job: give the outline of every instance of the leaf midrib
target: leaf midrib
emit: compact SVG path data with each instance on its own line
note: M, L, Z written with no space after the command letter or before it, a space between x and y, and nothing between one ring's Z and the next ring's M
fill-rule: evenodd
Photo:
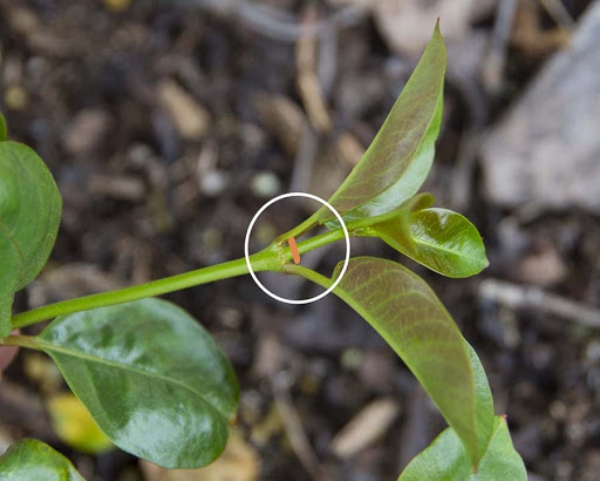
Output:
M402 358L396 348L398 347L390 334L386 332L380 332L376 326L379 322L372 322L371 319L375 317L369 310L362 306L362 302L358 301L354 298L357 289L347 290L341 286L334 292L368 322L371 326L377 330L395 352ZM472 399L470 420L472 423L474 439L476 448L475 456L478 458L478 462L482 459L485 452L483 454L479 452L479 438L478 434L480 425L477 419L476 385L474 381L474 373L470 362L467 360L467 368L471 375ZM417 294L429 298L420 290L408 287L399 297L411 294L413 295ZM384 275L389 269L384 269L367 281L367 284ZM422 376L414 372L413 373L423 386ZM493 434L488 441L486 452L490 445ZM406 273L416 277L416 273L408 272ZM434 320L434 318L428 318L428 322ZM466 447L467 451L470 452L470 448Z
M443 95L444 75L439 83L441 84L440 91L436 100L435 106L430 116L423 134L414 150L406 157L411 160L406 162L406 166L397 180L383 189L372 197L358 204L345 212L340 212L341 216L346 216L348 214L357 210L382 197L396 185L403 178L406 171L410 166L414 160L415 156L419 153L423 144L429 133L440 103L440 96L443 102ZM324 220L319 220L320 224L324 224L330 221L334 217L332 216ZM335 202L334 197L336 197L339 192L335 192L329 202ZM363 179L358 181L359 183L368 181ZM354 196L347 199L355 199L358 197ZM385 126L385 121L381 128L382 130ZM348 178L349 180L352 175L352 172ZM342 183L340 190L344 187ZM369 153L368 149L365 156Z
M443 251L443 252L451 254L458 257L466 259L472 262L478 262L478 257L476 256L464 255L460 252L454 251L445 247L441 245L428 242L421 240L422 238L413 236L411 233L411 237L415 242L417 244L424 247L429 247L433 250ZM377 227L373 226L372 228L374 232L373 237L381 237L381 234L386 237L392 240L405 255L411 257L406 250L399 241L392 236L382 232L379 235Z
M23 253L19 245L14 237L2 219L0 219L0 229L1 233L5 235L8 240L13 246L17 253L20 259L19 274L17 280L19 281L15 283L15 288L18 286L21 280L24 276L24 271L23 273L25 262Z
M421 241L420 238L413 237L413 238L417 244L430 247L433 249L438 250L449 253L462 258L476 261L479 259L475 256L463 255L461 253L442 247L438 244L428 243L430 242Z

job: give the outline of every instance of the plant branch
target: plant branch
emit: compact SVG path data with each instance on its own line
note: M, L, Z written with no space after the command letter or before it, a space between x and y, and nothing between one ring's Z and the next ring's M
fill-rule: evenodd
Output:
M13 316L11 322L14 328L20 328L61 315L128 302L140 299L164 294L175 291L224 279L248 274L245 257L218 265L207 267L140 285L129 287L119 290L96 294L59 302L21 313ZM276 254L264 250L250 257L253 270L258 272L268 270L281 270L281 266Z
M36 340L36 337L32 336L20 335L11 335L0 340L0 345L10 346L14 346L37 350L42 350L40 346Z
M333 282L333 280L326 277L312 270L302 266L289 264L285 266L284 272L288 274L292 274L301 276L310 281L327 289L330 287Z
M249 273L245 258L241 258L218 265L207 267L140 285L103 293L96 294L59 302L27 311L13 316L11 322L13 328L20 328L61 315L69 314L86 310L114 305L160 295L195 286L209 283L228 278L238 277ZM289 269L292 256L289 247L281 248L283 259L280 260L276 240L272 245L249 257L254 272L271 271L293 273ZM306 240L298 244L298 252L302 254L345 238L342 229L337 229ZM309 229L316 224L310 219L289 232L294 233ZM297 274L307 277L313 271L303 267Z
M296 227L277 237L273 243L273 245L280 245L286 242L291 237L299 237L308 232L316 226L318 225L318 211Z
M484 299L494 301L513 309L537 309L541 312L552 314L565 319L572 320L584 326L592 328L600 328L600 310L588 305L574 301L570 299L547 292L536 286L524 286L495 279L489 278L480 282L479 289L479 296Z

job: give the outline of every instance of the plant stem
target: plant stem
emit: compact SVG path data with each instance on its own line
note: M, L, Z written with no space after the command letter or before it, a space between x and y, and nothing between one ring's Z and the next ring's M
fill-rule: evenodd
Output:
M249 273L245 257L232 261L153 281L140 285L109 292L90 295L74 299L59 302L27 311L13 316L11 322L13 328L21 328L45 320L59 316L96 308L109 306L164 294L175 291L224 279L241 276ZM272 245L249 257L254 272L269 271L291 273L290 265L283 263L291 261L291 253L288 246L283 251L285 261L280 260L275 244L276 240ZM308 239L298 244L298 252L302 254L344 238L343 230L338 229ZM302 268L310 273L310 269Z
M120 290L86 296L70 300L63 301L38 308L13 316L11 321L13 328L20 328L61 315L128 302L171 292L224 279L248 274L248 270L245 257L218 265L208 267L139 285L125 288ZM257 272L268 270L281 270L281 265L276 254L264 250L250 257L253 270Z
M309 231L317 225L318 225L318 215L320 211L318 211L306 220L294 228L287 232L277 237L273 243L275 245L284 243L291 237L299 237Z
M298 265L290 265L292 264L286 266L285 271L286 273L291 274L298 275L326 289L330 287L334 281L331 279L326 277L321 274L305 267Z
M297 244L299 254L303 254L311 251L319 247L339 241L345 237L343 230L341 228L333 231L329 231L314 237L308 239ZM286 259L291 260L291 252L288 257L289 249L285 251Z
M35 336L17 335L12 335L7 337L0 340L0 345L11 346L16 346L21 347L38 350L41 350Z

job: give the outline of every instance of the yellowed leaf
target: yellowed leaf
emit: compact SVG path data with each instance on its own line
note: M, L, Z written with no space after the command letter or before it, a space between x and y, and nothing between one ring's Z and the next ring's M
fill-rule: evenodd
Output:
M55 432L62 441L75 449L92 454L97 454L111 449L113 445L96 424L86 407L81 403L77 397L70 393L64 393L52 397L48 400L47 405Z
M144 460L139 461L146 481L255 481L259 479L260 467L260 460L254 448L246 442L238 431L232 430L224 452L215 462L205 468L189 470L166 469Z

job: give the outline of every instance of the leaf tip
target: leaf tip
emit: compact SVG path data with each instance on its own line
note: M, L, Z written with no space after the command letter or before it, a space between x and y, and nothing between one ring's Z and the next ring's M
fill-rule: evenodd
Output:
M443 35L441 31L441 19L442 18L438 17L435 25L434 30L431 41L435 40L435 41L440 43L441 44L441 48L444 54L445 57L446 53L446 48L445 41Z
M441 31L441 17L437 17L435 26L434 31L434 36L438 36L442 38L443 40L443 37Z

